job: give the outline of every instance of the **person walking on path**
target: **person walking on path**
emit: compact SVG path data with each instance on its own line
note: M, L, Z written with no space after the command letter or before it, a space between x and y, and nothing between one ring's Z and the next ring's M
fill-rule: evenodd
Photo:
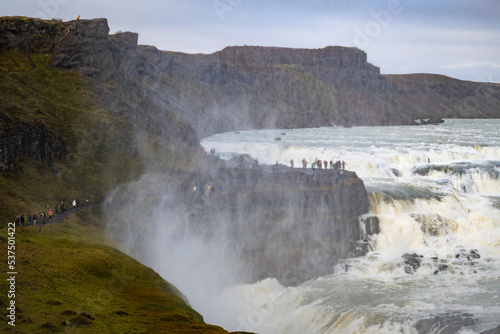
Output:
M42 212L41 217L42 217L41 220L41 224L39 224L39 234L41 231L42 226L46 225L45 224L45 220L46 216L45 212Z
M52 209L49 209L48 214L49 218L47 219L51 220L53 215L53 213Z
M33 214L33 225L36 226L37 222L37 215L35 214Z

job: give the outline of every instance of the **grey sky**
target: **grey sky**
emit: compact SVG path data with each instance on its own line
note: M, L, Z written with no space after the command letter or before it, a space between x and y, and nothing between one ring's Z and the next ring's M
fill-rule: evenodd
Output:
M380 67L383 74L415 73L419 72L443 74L466 80L500 82L500 0L277 0L273 1L255 0L144 0L140 1L124 0L119 1L111 0L3 0L0 4L0 16L14 15L71 20L79 15L84 19L102 17L108 18L111 33L118 31L133 31L139 33L139 43L153 45L162 50L179 51L190 53L211 53L232 45L253 45L307 48L320 48L330 45L355 46L367 52L369 62Z

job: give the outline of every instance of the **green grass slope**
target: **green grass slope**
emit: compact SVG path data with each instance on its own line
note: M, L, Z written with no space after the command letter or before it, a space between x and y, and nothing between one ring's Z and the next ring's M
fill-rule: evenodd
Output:
M158 274L126 255L109 246L104 233L98 226L98 216L88 209L69 216L64 222L46 225L40 230L35 226L16 228L15 232L16 276L15 298L8 298L7 293L0 295L0 307L5 311L11 300L15 300L16 310L15 327L8 325L5 317L0 327L0 331L7 333L55 333L59 332L82 333L227 333L218 327L205 324L201 316L187 305L176 293L176 289L163 279ZM6 250L9 237L6 228L0 231L1 248ZM7 282L4 278L0 285L3 292L10 291ZM93 320L81 314L89 314ZM4 274L8 270L4 264Z
M62 159L53 161L51 166L39 161L24 157L16 159L12 170L3 172L0 176L0 215L3 225L21 214L39 214L49 203L52 208L61 201L67 202L75 198L95 200L118 184L136 177L142 169L142 164L135 153L133 127L125 121L112 116L102 108L93 93L87 79L75 73L55 69L50 65L51 55L42 53L33 53L28 56L13 50L0 52L0 112L11 118L14 123L22 123L30 125L42 124L50 133L63 141L66 152ZM11 125L0 121L0 136L6 133L6 127Z
M13 121L0 120L0 142L12 139L20 125L25 128L43 126L51 136L57 137L64 144L64 153L61 159L54 159L48 164L33 157L17 155L12 167L0 173L0 247L5 253L2 269L4 275L0 287L4 293L0 297L0 305L5 311L13 298L8 298L7 263L8 232L7 223L15 220L16 216L47 212L47 206L53 209L63 201L68 209L72 200L78 198L84 203L87 197L94 202L120 184L137 178L144 170L149 158L141 149L154 148L147 154L154 155L166 169L177 168L175 156L187 155L184 146L166 143L164 139L138 135L134 124L103 108L92 89L92 82L79 74L54 68L51 64L52 57L47 48L32 47L29 54L13 50L0 50L0 113ZM38 227L17 227L15 233L16 283L15 287L16 327L8 325L6 316L0 326L0 332L35 333L227 333L222 328L205 324L201 316L179 297L177 290L153 271L110 246L111 242L106 237L106 231L101 225L99 212L86 209L72 216L63 222L44 226L40 233ZM91 315L92 320L82 314Z

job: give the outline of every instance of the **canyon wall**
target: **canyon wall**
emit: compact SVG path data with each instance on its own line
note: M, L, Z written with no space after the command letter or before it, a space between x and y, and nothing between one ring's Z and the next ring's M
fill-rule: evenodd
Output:
M212 54L188 54L158 50L153 46L137 46L137 34L127 32L110 35L106 19L84 20L48 23L44 20L0 20L0 45L3 49L16 48L21 50L50 49L53 56L53 63L56 67L78 72L93 79L96 92L105 106L117 114L129 118L143 128L161 135L173 133L195 143L197 138L218 132L242 129L275 127L282 128L329 126L332 122L339 125L374 125L413 124L415 119L437 117L500 117L500 85L462 81L438 75L405 75L391 76L381 75L377 67L367 62L367 56L364 51L354 48L328 46L322 49L297 49L274 47L243 46L229 47Z

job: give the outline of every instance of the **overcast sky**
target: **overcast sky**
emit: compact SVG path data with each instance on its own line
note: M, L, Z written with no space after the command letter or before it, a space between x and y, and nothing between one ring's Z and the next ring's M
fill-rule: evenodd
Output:
M429 73L442 74L466 80L500 82L500 0L270 0L109 0L0 0L0 16L17 15L44 18L58 18L66 21L75 19L79 15L84 19L104 17L108 19L111 34L120 31L131 31L139 33L139 44L153 45L162 50L196 53L211 53L232 45L250 45L304 48L322 48L329 45L354 46L367 52L369 62L380 68L382 74Z

